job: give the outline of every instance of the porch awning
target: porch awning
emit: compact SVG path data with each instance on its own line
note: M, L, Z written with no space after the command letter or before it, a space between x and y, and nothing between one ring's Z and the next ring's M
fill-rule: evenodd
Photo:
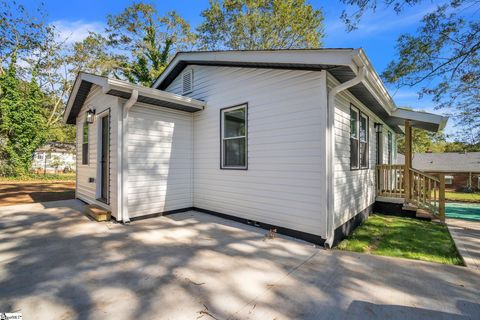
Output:
M204 109L206 102L160 90L146 87L115 79L111 79L106 77L80 72L76 79L68 100L64 117L65 124L75 124L75 120L91 90L93 85L97 85L101 87L102 93L126 99L130 98L132 91L137 89L138 93L138 102L173 109L189 112L196 112Z
M404 125L406 120L410 120L412 127L423 129L429 131L436 132L441 130L445 128L448 118L438 115L429 113L410 110L401 108L397 108L389 117L389 122L400 126Z

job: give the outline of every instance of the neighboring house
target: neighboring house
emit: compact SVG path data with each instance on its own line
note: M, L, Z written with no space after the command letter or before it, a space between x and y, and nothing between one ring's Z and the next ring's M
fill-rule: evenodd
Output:
M125 222L136 219L192 209L217 214L269 228L317 243L331 245L340 239L371 212L376 197L375 180L375 164L380 163L394 163L396 154L395 137L403 132L399 126L408 120L413 126L435 131L443 128L447 119L436 115L398 109L362 49L318 49L314 50L286 50L195 52L178 53L151 88L84 73L78 74L66 108L65 122L77 125L77 173L76 198L111 209L114 219Z
M32 169L38 173L55 173L69 171L74 171L76 166L76 159L75 144L69 143L50 142L37 149L34 154L32 164Z
M413 156L413 167L433 175L444 174L445 176L445 185L447 189L456 190L461 190L470 187L474 190L480 190L480 152L452 152L450 153L415 153ZM397 154L397 164L404 164L404 156L401 154Z

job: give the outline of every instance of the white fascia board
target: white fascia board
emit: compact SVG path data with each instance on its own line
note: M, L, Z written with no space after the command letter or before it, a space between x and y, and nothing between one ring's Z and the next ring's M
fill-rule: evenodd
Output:
M79 80L80 76L79 74L76 78L67 102L66 108L64 113L63 120L64 123L67 123L67 120L72 108L73 102L80 86L81 81L80 78Z
M108 79L108 88L107 92L112 89L121 91L130 92L133 90L137 90L140 95L147 97L188 106L194 107L200 110L206 106L205 102L188 97L164 91L156 89L145 87L138 85L129 83L124 81L113 79Z
M396 105L393 100L380 77L374 68L372 64L365 53L363 49L359 48L357 54L353 57L353 61L358 65L363 65L367 67L367 78L364 84L375 97L382 105L387 113L390 115L397 109Z
M161 75L155 82L152 87L157 87L170 73L180 61L208 62L252 63L292 64L307 65L317 65L321 64L330 65L335 65L352 66L352 57L356 50L352 49L314 49L310 50L282 50L248 51L229 51L207 52L181 52L176 55Z
M107 78L83 72L80 72L77 76L74 83L71 93L68 99L66 107L63 118L64 123L66 123L69 115L71 111L72 106L78 91L82 81L87 81L94 84L98 85L104 89L107 85Z

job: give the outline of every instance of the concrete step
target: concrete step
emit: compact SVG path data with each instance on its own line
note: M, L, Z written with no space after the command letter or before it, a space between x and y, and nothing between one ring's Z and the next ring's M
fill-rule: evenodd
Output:
M410 211L417 211L418 209L418 207L414 205L409 203L405 203L402 208L403 210Z
M92 218L97 221L109 221L111 218L111 212L97 205L86 205L84 209L84 213Z
M416 218L421 220L428 221L432 221L432 220L434 217L431 213L427 211L422 209L418 209L416 212Z

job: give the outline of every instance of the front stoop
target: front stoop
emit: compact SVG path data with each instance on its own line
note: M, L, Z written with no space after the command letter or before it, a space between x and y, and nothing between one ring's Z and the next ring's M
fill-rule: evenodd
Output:
M93 218L95 220L99 222L104 221L109 221L111 218L111 212L97 205L86 205L84 209L84 213L89 216Z
M434 218L434 216L429 212L425 210L421 209L417 209L416 212L416 218L420 220L428 221L432 221Z

